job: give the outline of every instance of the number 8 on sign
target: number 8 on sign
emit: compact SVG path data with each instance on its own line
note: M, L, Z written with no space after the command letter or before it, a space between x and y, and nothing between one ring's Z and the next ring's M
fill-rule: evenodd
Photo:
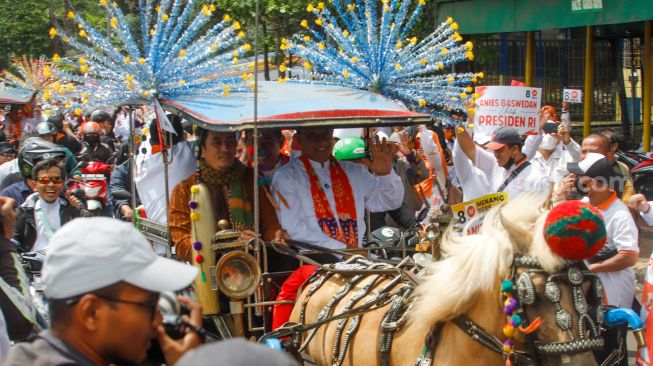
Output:
M465 212L463 211L459 211L457 212L458 220L459 224L464 224L467 220L465 216Z

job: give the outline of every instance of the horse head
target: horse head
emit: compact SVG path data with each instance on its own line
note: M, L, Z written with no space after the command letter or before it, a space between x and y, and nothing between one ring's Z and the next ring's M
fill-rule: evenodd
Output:
M468 336L469 341L487 336L498 360L510 353L514 364L563 365L596 365L591 350L601 347L600 324L602 320L601 296L602 289L600 280L581 263L567 261L551 252L543 237L544 221L548 212L546 195L522 194L505 206L492 209L483 220L483 226L479 234L460 236L450 232L445 235L442 243L445 259L430 265L429 274L417 289L411 317L412 323L424 322L431 325L453 323ZM508 352L502 349L508 343L514 347ZM511 297L513 304L509 310L505 306Z

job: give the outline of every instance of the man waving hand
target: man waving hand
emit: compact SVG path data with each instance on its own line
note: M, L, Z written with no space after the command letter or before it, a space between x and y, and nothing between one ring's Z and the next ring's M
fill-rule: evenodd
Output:
M366 229L364 215L366 209L372 212L383 212L398 208L402 202L404 189L400 178L393 170L393 157L397 150L396 145L378 139L370 144L371 159L362 159L359 164L348 161L338 161L331 155L334 143L332 128L305 128L298 131L294 138L298 139L301 146L302 155L280 168L275 175L272 184L275 198L279 206L279 221L292 239L333 249L351 248L360 247Z

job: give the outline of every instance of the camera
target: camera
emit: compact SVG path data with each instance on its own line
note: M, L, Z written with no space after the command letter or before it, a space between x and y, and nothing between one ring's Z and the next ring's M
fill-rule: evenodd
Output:
M163 320L163 325L166 333L172 338L176 340L184 338L183 325L180 318L181 308L176 296L173 292L162 292L160 295L158 305L158 309L162 316ZM153 339L151 342L151 347L148 349L146 363L148 365L160 365L165 364L165 359L160 345L157 339Z
M180 318L181 308L174 292L162 292L159 297L158 308L162 316L164 329L169 336L174 339L181 339L184 335L183 329L184 325Z
M544 133L547 134L556 133L558 129L558 124L554 122L549 121L545 123L542 128Z

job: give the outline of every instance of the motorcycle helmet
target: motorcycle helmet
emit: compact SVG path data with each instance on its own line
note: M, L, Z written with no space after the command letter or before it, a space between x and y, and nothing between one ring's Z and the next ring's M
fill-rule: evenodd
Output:
M37 137L33 137L25 140L22 147L19 151L17 160L20 173L26 178L31 178L32 169L38 161L54 158L61 158L66 159L66 154L63 148L56 144Z
M111 120L111 117L109 113L103 110L96 110L92 112L91 117L91 121L93 122L100 123L106 121Z
M52 115L54 116L50 116L46 121L47 122L53 124L55 128L58 132L63 130L63 116L59 115Z
M344 137L341 139L334 145L333 152L334 157L338 160L354 160L364 158L366 155L365 146L365 142L362 138L350 136L351 137Z
M45 135L52 135L56 134L56 128L52 123L46 122L42 122L38 124L37 125L35 129L36 130L36 134L40 136Z
M100 134L101 129L100 125L96 122L87 122L82 126L82 131L80 132L84 135L89 134Z

